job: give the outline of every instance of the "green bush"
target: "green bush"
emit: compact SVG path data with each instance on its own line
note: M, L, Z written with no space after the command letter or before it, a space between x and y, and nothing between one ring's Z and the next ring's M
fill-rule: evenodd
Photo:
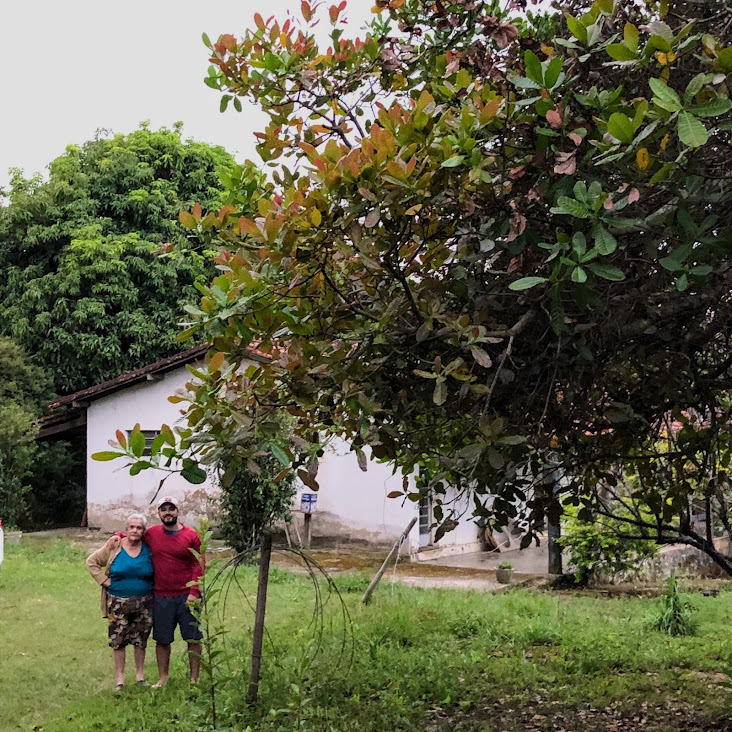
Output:
M658 547L654 542L646 540L631 540L622 538L623 525L620 521L598 517L592 522L583 521L578 518L576 509L569 508L565 510L562 522L562 535L558 542L569 552L570 564L575 567L575 579L578 584L585 585L603 575L613 575L623 572L632 572L638 570L642 562L657 555Z

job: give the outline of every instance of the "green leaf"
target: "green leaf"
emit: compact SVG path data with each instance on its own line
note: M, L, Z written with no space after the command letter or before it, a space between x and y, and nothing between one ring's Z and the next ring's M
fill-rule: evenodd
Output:
M446 401L447 395L447 386L444 379L438 379L435 384L433 395L433 401L436 405L441 406Z
M667 180L670 176L671 172L674 168L675 165L672 161L663 165L651 178L649 182L653 184Z
M528 277L524 277L509 284L509 289L515 291L520 291L528 289L547 281L547 278L543 277L532 276Z
M678 133L680 141L689 147L694 148L701 147L707 142L708 138L707 130L701 122L689 112L682 112L678 118Z
M162 447L166 441L166 436L162 432L154 437L151 447L151 456L157 455Z
M585 182L580 180L576 182L573 188L573 192L576 199L582 203L588 205L589 203L588 191L587 186Z
M726 73L732 72L732 45L718 52L718 59L720 66L721 70Z
M148 461L137 461L130 466L129 472L131 476L135 476L139 474L143 470L152 467L152 464Z
M557 82L561 73L563 65L563 57L555 56L550 61L547 68L544 73L544 84L546 89L552 89Z
M292 459L283 448L279 445L275 443L269 443L268 446L272 454L279 462L285 466L291 465Z
M728 112L732 107L732 102L729 98L720 97L710 100L704 103L690 108L688 111L692 114L698 117L714 117L722 115Z
M677 93L658 78L650 78L649 85L654 94L654 103L666 110L673 112L681 110L683 106Z
M131 433L129 437L129 443L130 451L137 457L141 457L145 448L145 438L144 436L137 426Z
M571 16L566 17L567 26L573 36L584 43L586 43L588 38L586 26L577 19Z
M659 262L663 268L667 270L672 272L677 271L683 269L683 264L676 259L671 256L666 256L668 257L661 258Z
M704 86L706 79L706 73L701 73L692 78L687 86L684 95L684 101L687 106L702 88Z
M576 200L565 196L560 196L557 202L558 206L551 209L551 213L565 214L573 216L576 218L589 218L589 212L586 207Z
M665 41L670 44L673 43L675 38L672 30L665 22L656 20L650 23L649 26L649 31L651 35L660 36Z
M598 0L598 4L601 11L607 14L612 14L614 7L614 0Z
M602 255L611 255L617 248L617 242L613 235L601 225L599 224L594 227L593 233L595 241L595 245L598 251Z
M689 274L696 276L705 276L711 273L715 269L710 265L697 265L692 267Z
M608 124L608 133L621 142L630 143L632 140L635 132L632 120L622 113L616 112L611 115Z
M528 78L517 75L510 75L508 78L511 83L515 86L519 88L526 89L538 89L542 88L541 85Z
M92 454L91 458L96 461L110 461L120 457L124 457L126 455L124 453L109 451L101 451Z
M573 282L580 283L584 283L587 279L587 275L585 270L581 266L576 266L571 273L571 278Z
M524 57L526 72L527 77L540 85L543 85L544 81L543 67L537 56L530 50L526 50Z
M207 479L207 474L205 470L196 465L185 467L181 472L181 476L191 484L202 484Z
M624 27L624 42L627 47L634 52L637 52L639 41L639 31L637 27L628 21Z
M456 155L446 160L442 163L441 167L446 168L452 168L456 167L460 165L465 161L466 157L465 155Z
M593 262L588 265L588 268L597 276L610 281L621 281L625 279L624 273L617 267L609 264L598 262Z
M620 43L613 43L606 46L606 50L610 57L617 61L626 61L635 60L637 56L636 52L625 45Z
M677 290L681 291L681 292L685 291L688 287L688 276L684 273L676 279L676 283Z

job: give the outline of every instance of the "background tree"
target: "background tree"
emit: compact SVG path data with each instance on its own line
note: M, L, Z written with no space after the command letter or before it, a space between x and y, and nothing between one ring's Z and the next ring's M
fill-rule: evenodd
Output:
M4 426L0 435L0 517L6 526L19 526L27 517L29 483L37 453L36 437L37 429L35 422L51 395L50 380L42 369L32 364L26 353L10 339L0 337L0 422Z
M299 421L292 438L313 445L319 433L337 434L351 441L365 469L364 447L407 473L420 467L436 500L437 537L460 517L442 500L449 484L475 495L475 512L489 523L503 523L526 506L527 541L548 515L555 524L564 503L577 504L581 519L596 509L612 513L631 495L652 518L630 528L658 542L684 541L707 552L729 570L732 566L688 521L690 500L698 489L708 494L716 465L727 465L729 412L731 287L730 82L732 59L730 10L725 2L556 2L554 15L512 18L493 1L376 0L377 16L363 40L345 36L342 3L329 7L330 48L320 48L312 32L322 8L305 0L298 20L255 17L255 27L239 39L226 34L212 45L208 85L223 90L222 107L247 97L270 116L257 148L272 170L272 184L254 205L217 218L208 235L222 237L221 273L206 290L186 335L203 332L211 344L209 367L188 411L189 425L224 443L250 439L269 412L285 408ZM251 341L272 356L272 365L241 373L239 366ZM695 421L674 450L660 449L670 421ZM557 452L563 489L547 486L545 454ZM645 473L641 491L622 481L629 464ZM299 470L301 479L316 488L313 471ZM690 463L698 465L693 481L684 477Z
M76 391L177 352L175 338L184 303L194 298L196 282L205 282L214 270L196 235L186 234L179 221L179 212L197 202L209 208L221 204L223 197L220 174L231 175L237 170L231 157L221 148L180 138L180 128L170 131L141 129L131 134L93 140L80 147L69 146L65 154L51 163L48 181L25 179L18 172L11 182L7 204L0 209L0 330L25 346L35 362L51 372L56 392ZM176 245L177 249L166 256L158 256L163 245Z

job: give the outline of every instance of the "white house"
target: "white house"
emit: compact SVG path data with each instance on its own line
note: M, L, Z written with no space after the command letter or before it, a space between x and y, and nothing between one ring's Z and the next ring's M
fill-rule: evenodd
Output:
M156 518L153 502L165 472L148 469L133 477L121 461L99 462L91 459L91 453L109 449L108 440L115 439L115 430L130 431L138 422L150 443L163 423L172 425L181 419L180 407L168 401L169 396L182 389L192 377L185 365L202 359L207 347L197 347L55 401L51 404L52 414L42 422L40 439L84 431L86 439L87 469L87 525L108 531L119 529L127 516L134 511L146 512L153 522ZM335 545L354 543L377 546L392 544L415 515L419 519L411 531L405 549L413 558L421 559L480 550L479 528L466 516L455 530L448 533L436 543L433 539L431 508L428 501L417 503L387 498L387 494L402 487L402 475L393 475L390 465L370 461L366 472L359 470L356 457L344 442L335 441L329 445L319 467L317 505L311 520L311 534L315 543ZM176 474L167 478L160 494L174 494L180 499L182 520L189 525L214 510L218 487L210 481L194 486ZM302 533L301 496L312 492L301 486L295 500L295 518ZM267 360L252 351L252 362Z

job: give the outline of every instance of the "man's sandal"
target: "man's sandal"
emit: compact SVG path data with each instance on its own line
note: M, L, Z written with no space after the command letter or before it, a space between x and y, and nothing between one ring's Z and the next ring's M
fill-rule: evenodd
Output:
M118 683L115 687L115 692L121 692L124 688L124 684L122 683Z

